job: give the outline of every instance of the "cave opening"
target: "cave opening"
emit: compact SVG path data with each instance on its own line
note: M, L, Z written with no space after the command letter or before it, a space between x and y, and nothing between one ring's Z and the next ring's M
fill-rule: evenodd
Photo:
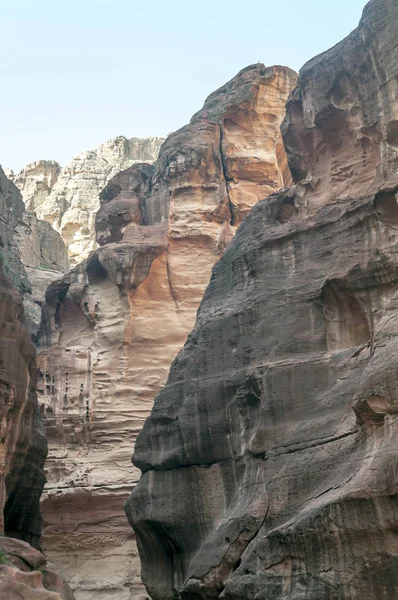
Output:
M89 283L98 283L99 281L107 279L107 272L105 268L101 264L97 255L96 255L88 262L86 270L87 274Z

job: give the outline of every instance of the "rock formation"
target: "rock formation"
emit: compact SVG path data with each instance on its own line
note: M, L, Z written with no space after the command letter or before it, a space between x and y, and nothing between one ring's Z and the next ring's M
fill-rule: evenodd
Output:
M69 271L69 263L67 249L61 237L47 221L38 220L34 212L24 211L17 226L14 231L14 238L17 244L22 262L29 280L29 290L24 294L23 299L26 320L29 329L34 336L37 334L41 320L41 307L45 301L45 292L49 284L53 281L60 278L65 273Z
M6 600L73 600L73 594L65 582L37 549L40 543L41 522L39 499L45 482L43 467L47 452L47 445L36 396L36 354L25 322L22 295L31 293L31 285L21 259L21 250L25 260L32 265L32 271L46 259L56 258L67 261L66 251L57 233L51 235L51 225L38 223L34 215L26 212L20 193L14 184L9 181L0 166L0 410L0 598ZM22 234L26 228L30 229L23 238ZM52 239L53 249L47 244Z
M74 158L66 167L62 168L54 161L41 160L28 165L18 174L11 173L11 178L21 191L28 210L36 213L37 217L50 223L61 235L68 249L70 261L74 265L84 259L96 247L94 223L95 215L99 207L98 195L110 179L120 171L139 161L154 161L157 157L163 139L154 137L150 138L127 138L120 136L101 144L97 149L85 152Z
M15 241L15 230L24 212L24 205L17 189L7 178L0 167L0 324L1 330L0 345L0 531L24 540L37 546L40 535L41 520L39 508L39 499L45 480L43 469L47 448L45 437L38 409L36 394L36 372L35 351L25 324L21 293L29 290L29 282L19 256L18 248Z
M69 587L58 574L53 565L49 564L43 554L26 543L20 540L7 537L0 537L0 597L5 600L75 600Z
M61 167L56 161L48 160L40 160L29 164L25 167L16 175L11 171L6 172L7 176L13 181L22 194L26 209L30 211L35 211L41 206L50 194L58 179L61 173Z
M306 64L300 72L299 82L288 103L283 132L290 168L296 184L256 205L216 266L199 310L194 330L172 365L166 387L161 391L136 443L134 461L143 474L125 508L137 535L145 584L153 600L200 598L305 600L395 600L398 596L398 485L396 451L398 432L397 360L398 308L398 62L396 56L398 33L398 5L395 0L373 0L366 6L359 28L337 46Z
M63 279L49 286L39 341L40 346L39 365L41 373L38 386L49 442L48 483L42 504L44 523L43 545L49 557L62 567L78 599L126 600L142 592L135 539L123 513L123 505L131 488L131 446L151 408L155 395L165 382L172 359L182 346L191 328L212 268L243 218L258 200L291 182L280 134L280 124L285 112L285 102L296 81L296 74L285 67L267 68L259 64L246 69L208 98L203 108L189 124L167 138L154 165L136 164L113 178L101 194L101 205L96 218L97 241L100 247Z

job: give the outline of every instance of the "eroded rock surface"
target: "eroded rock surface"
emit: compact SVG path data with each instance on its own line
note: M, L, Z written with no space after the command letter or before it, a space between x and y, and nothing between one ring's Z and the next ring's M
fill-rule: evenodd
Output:
M61 167L56 161L48 160L39 160L27 165L17 174L9 170L6 174L15 184L21 192L27 211L34 211L39 208L50 194L60 175L61 171Z
M18 248L22 263L29 281L29 289L24 292L23 301L27 325L33 337L37 334L41 320L41 308L45 301L45 292L49 284L53 281L60 278L65 273L69 271L68 251L59 233L55 231L49 223L38 219L34 212L24 211L15 230L14 238Z
M35 350L31 343L29 334L25 324L21 292L28 292L29 282L24 268L21 262L15 238L15 230L23 215L24 205L20 194L14 184L7 179L0 167L0 326L1 330L0 341L0 531L24 540L36 546L39 542L41 521L39 507L39 499L45 481L43 466L47 450L46 440L39 413L36 395L36 369Z
M44 412L50 451L47 465L48 483L42 505L44 524L43 544L47 554L62 567L78 599L127 600L142 592L135 539L123 513L123 505L131 488L131 446L152 406L154 397L164 383L172 360L183 344L192 326L213 266L235 232L237 225L257 201L290 182L279 127L284 115L285 102L296 81L296 74L286 68L255 65L240 72L235 78L209 97L202 109L189 124L167 138L154 165L136 164L114 177L101 194L101 206L96 218L98 248L69 274L49 287L41 336L39 393Z
M72 592L68 585L58 574L52 565L47 562L45 557L42 553L23 541L7 537L0 537L0 598L7 600L75 600Z
M398 596L397 491L396 452L398 432L397 360L398 306L398 150L395 140L398 106L397 83L398 4L393 0L372 0L365 9L359 28L334 48L306 64L300 73L299 83L288 104L283 131L289 162L296 185L256 204L214 270L188 341L173 363L168 379L136 443L134 461L143 474L125 508L136 533L146 587L154 600L199 598L305 600L395 600Z
M97 149L85 152L76 157L62 169L55 161L38 161L28 165L18 174L12 174L12 179L21 191L28 210L34 211L39 219L49 222L61 236L67 246L71 263L75 265L87 257L96 246L94 222L99 203L98 195L110 179L120 171L139 161L152 161L156 160L163 139L155 137L130 139L120 136L101 144Z

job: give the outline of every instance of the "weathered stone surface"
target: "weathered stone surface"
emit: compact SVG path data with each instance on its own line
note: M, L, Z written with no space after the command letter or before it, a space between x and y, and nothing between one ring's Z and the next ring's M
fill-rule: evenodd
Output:
M200 598L305 600L395 600L398 596L398 571L396 446L398 434L397 362L398 302L398 154L394 139L398 106L397 83L398 4L393 0L374 0L367 5L359 28L340 44L303 67L297 87L288 104L283 132L290 165L297 184L256 205L215 267L192 333L171 368L167 385L158 396L136 444L134 462L144 472L125 508L137 535L145 584L153 600Z
M120 171L137 162L154 161L157 157L163 139L155 137L147 138L127 138L120 136L101 144L97 149L85 152L74 158L68 165L61 169L55 161L40 161L30 164L17 175L12 175L13 180L22 192L28 209L35 212L38 218L48 222L59 232L68 249L70 261L74 265L87 257L92 250L96 248L94 222L96 213L99 207L99 194L109 180Z
M53 566L47 563L45 557L42 553L21 540L7 537L0 537L0 598L6 600L75 600L71 590L64 580L59 576Z
M41 319L41 307L45 300L45 290L51 282L62 277L62 274L69 271L68 251L59 233L55 231L49 223L37 219L35 213L24 211L15 230L14 238L29 281L29 288L23 296L23 300L26 320L29 331L35 336L38 331Z
M192 122L167 138L154 165L136 164L112 179L101 194L101 206L96 219L97 239L100 247L63 279L52 284L48 290L41 337L39 394L44 410L50 450L47 466L48 483L42 504L44 523L43 545L47 555L62 567L78 599L125 600L142 593L137 552L133 534L123 514L123 505L131 487L131 445L151 408L154 397L165 382L172 359L182 346L192 326L213 266L235 232L237 225L252 205L265 195L289 182L279 129L286 100L296 81L296 74L286 68L255 65L246 69L210 97Z
M25 572L11 566L0 564L0 590L3 598L9 600L62 600L61 594L46 590L43 584L42 575L39 571Z
M0 598L7 600L73 600L73 595L64 581L47 567L45 558L39 550L41 523L39 500L45 481L43 467L47 451L47 445L36 396L36 354L25 323L21 294L29 291L29 282L17 247L24 244L19 234L27 226L23 203L20 193L14 184L8 180L0 166L0 331L0 546ZM24 247L34 263L41 251L30 253L31 248L37 248L35 244L27 243ZM42 574L36 570L41 569L51 585L54 593L43 587ZM35 228L39 227L34 216ZM49 225L45 224L46 233Z
M39 499L45 480L43 468L47 447L39 413L36 396L36 372L35 351L31 343L25 323L21 295L21 291L26 291L29 285L24 268L21 262L14 236L15 229L23 213L24 205L17 189L6 177L0 167L0 243L1 247L0 276L0 326L1 330L0 343L0 530L37 545L40 535L41 519L39 509Z
M25 167L17 174L12 171L6 172L7 176L18 188L21 192L27 211L34 211L45 201L56 183L61 172L61 167L56 161L48 160L40 160L29 164Z
M6 176L0 165L0 260L2 267L3 275L10 279L16 288L24 292L28 291L30 287L23 264L22 264L15 233L15 231L22 217L24 210L24 204L21 195L16 187Z
M7 558L15 557L21 560L30 570L34 570L38 569L44 565L46 561L45 557L40 551L21 540L9 537L1 536L0 539L0 549L3 555L7 555Z
M25 267L47 270L54 270L63 273L69 271L69 263L67 249L59 233L54 230L47 221L38 220L34 212L25 211L22 216L18 225L15 230L15 240L18 246L22 262Z

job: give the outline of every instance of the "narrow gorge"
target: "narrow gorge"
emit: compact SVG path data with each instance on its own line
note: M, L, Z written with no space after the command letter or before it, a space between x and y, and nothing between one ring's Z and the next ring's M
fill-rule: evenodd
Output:
M62 166L54 160L36 160L17 172L0 169L0 600L398 600L397 358L398 308L398 5L396 0L369 0L357 29L334 47L306 63L298 74L285 66L250 65L210 95L188 124L164 137L116 137Z
M50 448L46 468L48 483L42 497L43 547L50 558L62 566L78 600L95 598L126 600L143 592L135 539L122 507L140 473L131 468L131 447L152 407L154 398L166 380L170 364L186 340L214 265L234 234L238 225L257 201L291 182L280 133L285 103L296 82L296 73L286 68L255 65L244 70L207 99L202 110L187 125L167 138L154 165L137 163L114 177L100 194L101 205L95 220L98 248L70 272L47 289L41 330L38 334L38 393Z
M193 331L172 365L166 386L161 391L135 445L134 463L143 473L125 509L137 535L144 581L152 600L206 598L288 600L394 600L398 597L397 474L398 398L397 394L398 186L398 4L393 0L373 0L366 6L359 28L338 45L307 63L300 71L298 84L288 101L282 131L294 185L256 204L213 270Z

